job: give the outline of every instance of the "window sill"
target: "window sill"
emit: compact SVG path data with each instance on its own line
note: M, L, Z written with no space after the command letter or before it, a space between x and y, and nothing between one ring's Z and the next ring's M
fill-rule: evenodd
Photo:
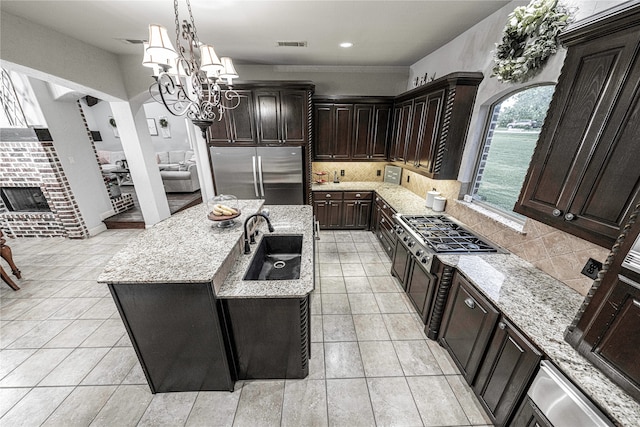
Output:
M466 202L462 200L455 200L455 202L484 216L500 224L505 226L522 235L528 234L524 231L524 224L520 223L501 214L495 211L491 210L472 202Z

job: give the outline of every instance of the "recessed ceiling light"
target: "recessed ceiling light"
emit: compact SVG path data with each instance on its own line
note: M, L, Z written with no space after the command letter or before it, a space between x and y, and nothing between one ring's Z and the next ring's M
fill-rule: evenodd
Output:
M353 46L353 43L349 42L343 42L342 44L341 42L339 46L343 48L349 48Z

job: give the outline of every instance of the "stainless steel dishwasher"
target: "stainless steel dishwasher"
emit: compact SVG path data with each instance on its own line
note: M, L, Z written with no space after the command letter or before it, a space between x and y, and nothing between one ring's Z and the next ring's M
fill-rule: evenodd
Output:
M563 373L550 363L546 361L542 361L537 375L531 385L527 394L530 399L554 427L608 427L614 425L584 394L565 377Z

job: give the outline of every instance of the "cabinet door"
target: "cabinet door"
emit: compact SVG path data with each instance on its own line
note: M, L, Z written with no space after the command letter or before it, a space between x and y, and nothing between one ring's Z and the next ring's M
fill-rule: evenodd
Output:
M283 143L290 144L303 144L307 142L307 93L303 90L292 90L288 91L281 91L281 95L280 100L281 104L280 108L281 114L281 138Z
M493 419L495 425L501 426L506 424L524 395L541 359L541 353L517 330L506 319L501 318L486 355L473 386L475 392Z
M570 48L544 125L515 211L603 246L612 246L628 210L630 202L638 192L640 177L638 165L640 154L637 145L638 123L638 86L639 72L637 42L640 32L638 28L633 31L616 33L605 38L592 40Z
M313 201L313 208L314 214L321 228L327 228L329 224L329 216L328 202L324 201Z
M412 108L412 101L406 101L395 108L398 109L394 112L395 118L394 122L395 124L393 148L394 150L392 160L399 161L405 161L406 157L406 144L408 131L410 130L410 123Z
M375 105L374 110L372 132L369 153L371 159L385 160L387 157L389 136L391 124L391 105Z
M357 217L358 201L356 200L343 200L343 217L342 224L344 228L352 229L356 228Z
M235 109L226 111L223 116L223 121L228 114L229 122L229 129L231 142L239 144L256 144L256 134L254 116L254 107L252 91L248 90L238 90L237 92L240 99L238 106Z
M403 288L406 289L406 277L408 269L410 263L411 255L406 247L401 243L400 238L396 241L392 264L391 273L399 279Z
M420 264L422 264L420 260L414 262L408 279L407 290L407 294L424 322L425 323L428 318L431 306L435 285L434 277Z
M640 337L638 331L638 324L640 317L640 276L623 269L624 275L619 275L606 302L592 323L591 329L585 334L583 346L590 346L590 352L587 357L599 366L631 395L637 399L640 398Z
M356 218L355 228L360 229L369 229L370 224L371 210L372 205L370 201L363 200L359 201L358 206Z
M230 115L228 111L222 116L222 118L220 121L216 120L210 125L208 137L209 137L209 142L214 143L232 143L231 129L229 123Z
M334 135L333 131L334 127L334 117L333 104L316 104L314 107L314 117L315 127L313 149L315 160L327 160L331 159L333 155L334 139Z
M520 406L510 424L513 427L553 427L546 417L542 414L535 404L527 397Z
M410 164L417 165L418 153L418 147L422 145L422 141L424 137L424 125L427 108L427 104L426 97L419 97L414 100L409 134L406 149L406 157L405 161Z
M353 108L353 104L336 104L334 107L334 118L333 155L332 159L349 159L352 140Z
M428 96L426 102L426 111L425 115L423 137L421 141L421 145L418 147L417 166L426 169L427 172L434 173L435 157L438 145L438 137L440 133L440 124L442 108L444 100L445 91L441 90Z
M471 384L486 349L499 315L498 311L457 272L453 280L443 318L441 333L441 342L448 351L460 369L467 382Z
M343 205L343 201L329 201L327 208L328 209L327 216L327 228L341 228L343 215L342 213Z
M258 138L258 142L262 144L280 144L282 141L280 125L281 121L280 98L280 91L255 90L257 118Z
M370 155L369 147L370 147L374 105L368 105L356 104L354 107L354 130L352 149L351 154L351 158L356 159L368 159Z

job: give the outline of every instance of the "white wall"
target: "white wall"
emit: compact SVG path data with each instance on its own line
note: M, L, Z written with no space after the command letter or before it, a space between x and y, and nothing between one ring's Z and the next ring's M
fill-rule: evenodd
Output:
M74 196L86 225L92 235L98 233L106 228L102 222L104 216L114 212L98 165L79 110L75 101L56 101L52 95L46 83L33 78L29 80L41 109L47 121L48 128L53 138L53 143Z
M405 91L409 71L408 67L360 67L330 66L276 66L258 65L236 64L236 68L240 77L238 81L269 80L308 80L315 83L315 95L351 95L374 96L394 96Z
M449 73L459 71L481 71L485 77L479 87L469 129L460 172L458 179L464 183L472 181L476 159L483 135L483 129L490 105L502 97L520 87L540 83L556 83L562 67L566 50L560 49L557 54L550 58L542 72L524 85L499 82L496 78L490 77L493 66L493 50L502 37L502 32L508 16L516 7L528 4L528 1L513 1L431 54L425 57L411 66L408 83L405 89L412 89L415 77L435 73L438 78ZM618 4L623 1L605 1L573 0L570 5L577 7L576 19L581 19Z

